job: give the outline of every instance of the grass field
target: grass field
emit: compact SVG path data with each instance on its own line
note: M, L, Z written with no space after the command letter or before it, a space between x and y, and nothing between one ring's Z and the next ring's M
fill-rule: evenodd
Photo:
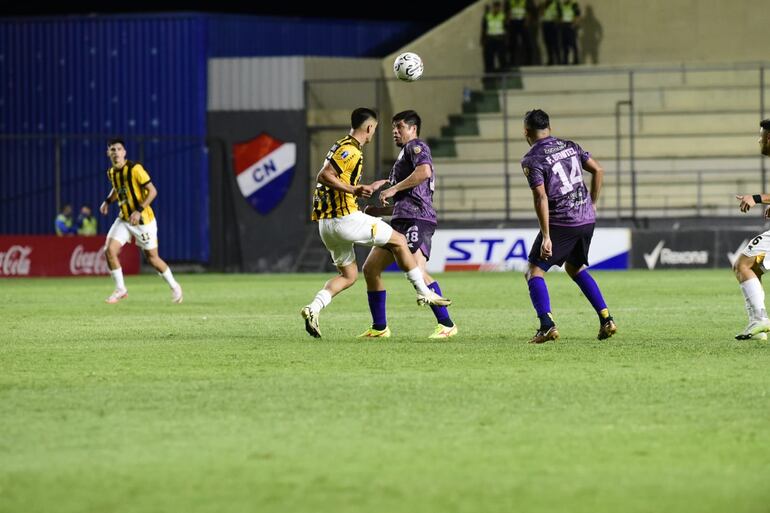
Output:
M391 340L361 342L354 337L370 323L363 281L339 296L320 316L324 338L317 342L305 333L299 312L326 280L326 275L181 275L185 304L172 306L167 286L156 276L127 277L131 297L116 306L101 303L112 290L109 278L2 280L0 288L0 512L15 512L442 512L770 512L770 344L732 339L746 323L742 295L729 270L717 271L594 273L619 324L619 335L608 341L595 341L598 323L590 306L565 274L548 275L553 308L563 338L539 347L525 343L537 326L522 275L458 273L439 276L461 334L447 342L427 342L435 322L429 310L416 307L411 288L401 274L388 276Z

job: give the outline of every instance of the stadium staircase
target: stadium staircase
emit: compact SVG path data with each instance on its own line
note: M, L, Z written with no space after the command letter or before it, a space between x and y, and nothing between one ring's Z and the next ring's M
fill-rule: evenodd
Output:
M527 110L540 107L550 114L554 135L577 141L601 163L606 171L603 194L598 207L607 214L625 218L633 212L629 131L630 74L628 70L583 66L556 68L526 68L517 80L486 82L484 88L467 95L460 115L450 116L439 137L429 140L437 169L436 203L444 220L499 219L505 210L507 192L511 218L531 217L531 196L518 161L529 148L523 136L522 117ZM635 214L643 216L735 215L734 193L759 191L763 184L757 141L760 101L760 67L740 69L638 69L633 72L633 117L636 194ZM770 87L764 93L770 100ZM506 186L506 160L509 179Z

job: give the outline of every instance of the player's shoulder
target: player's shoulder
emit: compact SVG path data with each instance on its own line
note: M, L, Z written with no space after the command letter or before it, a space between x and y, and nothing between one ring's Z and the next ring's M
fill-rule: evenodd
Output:
M357 142L353 138L346 136L336 142L333 148L334 153L339 157L346 159L351 156L356 156L362 153L361 149Z
M407 142L404 148L405 153L415 156L430 156L431 152L430 148L426 141L419 138L415 138Z

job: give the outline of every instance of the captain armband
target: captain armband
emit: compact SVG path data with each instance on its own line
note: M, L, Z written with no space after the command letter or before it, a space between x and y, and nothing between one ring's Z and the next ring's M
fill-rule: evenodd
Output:
M762 204L762 195L760 194L756 194L752 196L752 197L756 204Z

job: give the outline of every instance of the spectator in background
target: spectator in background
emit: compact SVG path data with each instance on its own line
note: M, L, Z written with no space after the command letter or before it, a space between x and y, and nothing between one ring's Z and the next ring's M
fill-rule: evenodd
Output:
M57 236L71 236L75 234L77 230L73 225L72 210L72 206L69 204L65 204L55 219L55 229Z
M502 9L502 4L499 0L492 3L491 9L487 5L482 22L482 27L481 44L483 49L484 65L484 69L485 73L501 72L505 65L505 14Z
M560 25L561 47L562 54L561 61L562 64L578 64L577 34L578 24L580 20L581 12L578 3L574 0L562 0L561 7L561 20ZM569 54L571 50L572 58L570 63Z
M83 236L92 236L97 234L97 219L92 214L91 208L87 205L82 205L80 211L76 224L77 228L77 234Z
M586 5L585 12L581 15L580 26L580 46L582 54L582 61L586 63L599 64L599 50L603 37L603 29L602 25L596 17L593 10L592 6Z
M509 6L507 12L507 32L509 48L508 62L511 66L524 65L532 65L534 62L533 45L533 39L530 28L537 19L537 9L533 0L508 0Z
M555 65L561 63L561 53L559 32L559 28L561 17L561 6L559 0L547 0L540 6L541 14L541 23L543 38L545 44L547 57L547 65Z

